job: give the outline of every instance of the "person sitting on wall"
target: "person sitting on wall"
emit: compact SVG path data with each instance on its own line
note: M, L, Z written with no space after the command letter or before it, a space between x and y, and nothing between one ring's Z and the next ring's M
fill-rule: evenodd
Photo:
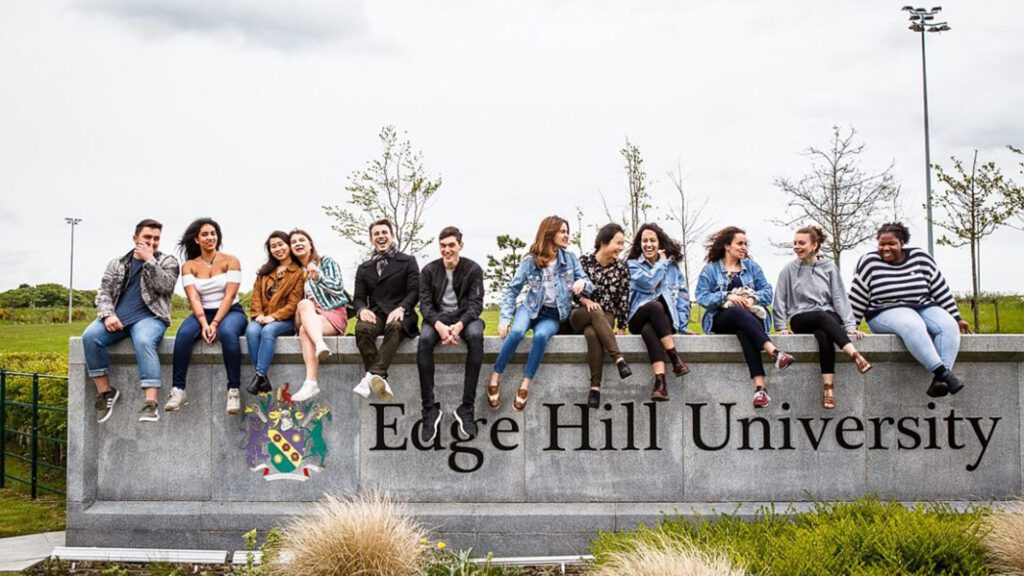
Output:
M864 318L873 333L898 335L916 361L934 375L926 393L932 398L958 393L964 385L952 371L959 348L961 332L970 333L972 328L961 316L952 293L932 257L922 250L905 246L910 241L910 232L901 222L892 222L880 227L876 235L878 250L862 256L857 265L850 293L854 320L857 327Z
M121 392L110 385L108 347L128 337L132 339L140 382L145 394L145 403L139 415L139 421L157 421L156 411L161 383L161 369L157 348L170 324L170 302L179 273L179 264L175 257L158 251L163 225L154 219L144 219L137 224L132 239L135 247L125 255L111 260L106 267L95 299L97 318L84 331L82 338L86 368L96 387L97 393L95 404L97 422L104 423L109 419Z
M420 275L420 310L423 320L418 342L417 363L419 375L423 417L421 425L421 439L426 445L433 441L438 432L443 413L434 395L435 375L434 350L437 345L456 345L460 339L465 340L468 350L461 402L453 414L463 437L472 438L477 434L474 410L477 386L483 358L484 321L479 317L483 308L484 290L482 269L475 261L459 256L463 248L462 233L458 228L450 226L440 231L438 238L441 257L424 266Z
M416 258L398 251L392 223L385 218L372 223L369 228L373 252L371 259L361 264L356 271L354 305L358 315L355 331L356 342L367 373L352 391L366 399L372 391L386 401L390 401L394 395L387 379L389 369L402 337L413 338L418 334L418 318L414 310L419 297L419 268ZM382 346L377 347L376 338L383 334Z

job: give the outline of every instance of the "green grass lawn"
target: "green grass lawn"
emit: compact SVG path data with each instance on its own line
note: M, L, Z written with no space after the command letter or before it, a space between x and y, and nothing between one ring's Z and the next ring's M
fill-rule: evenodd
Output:
M1 489L0 494L0 538L45 532L65 530L65 503L63 499L50 497L33 500L23 491L11 489Z

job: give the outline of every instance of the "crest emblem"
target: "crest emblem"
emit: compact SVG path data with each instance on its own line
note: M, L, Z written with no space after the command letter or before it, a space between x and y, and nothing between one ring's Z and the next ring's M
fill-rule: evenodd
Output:
M305 402L300 404L292 402L289 390L290 384L286 383L284 387L269 395L260 395L257 402L246 408L242 419L244 436L240 447L246 451L246 465L251 471L261 473L266 480L286 480L307 481L311 476L311 472L318 472L323 469L328 450L323 438L323 420L332 421L331 408L323 403Z

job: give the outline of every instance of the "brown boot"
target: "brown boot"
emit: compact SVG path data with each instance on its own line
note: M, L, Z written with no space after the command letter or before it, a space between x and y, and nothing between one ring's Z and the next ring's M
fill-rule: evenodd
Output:
M688 374L690 370L688 366L681 358L678 354L675 348L666 350L666 352L672 365L673 374L678 377Z
M669 397L667 387L666 379L664 374L655 374L655 381L651 396L651 401L668 401Z

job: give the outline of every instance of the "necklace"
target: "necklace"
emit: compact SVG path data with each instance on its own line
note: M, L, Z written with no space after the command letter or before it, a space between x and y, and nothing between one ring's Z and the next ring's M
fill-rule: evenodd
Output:
M219 253L215 251L212 259L208 261L200 255L200 259L204 261L207 264L208 268L213 268L214 264Z

